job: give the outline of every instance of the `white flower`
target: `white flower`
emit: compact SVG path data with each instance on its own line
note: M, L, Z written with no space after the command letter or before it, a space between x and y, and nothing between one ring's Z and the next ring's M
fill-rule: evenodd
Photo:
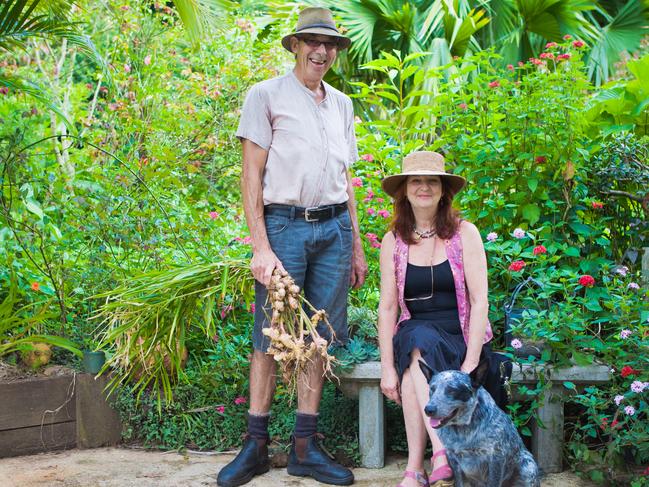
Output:
M627 287L630 289L632 289L636 290L640 288L640 286L635 282L630 282Z
M495 241L498 237L498 234L494 232L490 232L486 237L487 241L491 242Z
M518 239L521 239L525 237L526 236L526 232L524 230L520 228L516 228L513 232L513 236Z
M624 411L627 415L632 416L636 413L635 408L632 406L626 406L624 409Z
M620 338L623 339L627 339L632 333L632 331L628 329L625 329L620 332Z
M629 270L628 267L624 266L619 266L615 268L614 272L624 277L625 276L626 276Z
M644 382L635 380L637 381L633 381L633 382L630 387L633 392L636 393L641 393L647 385Z
M616 395L614 399L614 401L618 407L623 400L624 400L624 396L622 395Z
M511 342L511 344L512 348L517 349L519 349L523 347L522 342L518 339L513 339Z

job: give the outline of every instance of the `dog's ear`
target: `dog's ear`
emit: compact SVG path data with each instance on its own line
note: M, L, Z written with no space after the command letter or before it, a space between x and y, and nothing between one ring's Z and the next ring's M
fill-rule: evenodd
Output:
M471 379L472 387L476 390L483 385L489 370L489 364L488 360L481 360L476 368L469 374Z
M429 383L431 379L434 374L434 372L424 361L420 359L419 361L419 365L422 372L428 383Z

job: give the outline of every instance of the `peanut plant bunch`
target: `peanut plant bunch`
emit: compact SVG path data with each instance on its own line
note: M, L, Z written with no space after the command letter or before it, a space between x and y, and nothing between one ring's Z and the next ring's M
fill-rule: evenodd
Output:
M316 310L306 298L300 293L300 289L287 272L275 269L269 285L267 303L272 311L270 318L270 327L264 328L263 334L270 338L270 346L267 352L279 363L282 370L282 377L292 395L295 391L301 376L306 380L305 369L316 359L322 360L323 374L335 378L332 368L336 359L328 353L328 341L320 335L317 330L318 324L322 321L334 337L333 329L328 321L324 310ZM313 312L310 317L308 311Z

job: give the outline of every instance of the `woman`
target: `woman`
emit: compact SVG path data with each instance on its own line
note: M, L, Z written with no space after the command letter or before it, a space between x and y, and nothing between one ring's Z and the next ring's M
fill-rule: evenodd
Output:
M484 346L493 336L488 320L487 279L487 262L481 236L473 224L460 219L458 212L452 208L453 197L465 186L465 178L444 172L444 157L435 152L413 152L404 158L402 174L386 177L382 182L385 192L394 198L394 218L389 232L382 239L381 260L381 292L378 323L382 373L381 388L386 397L402 405L408 444L408 464L400 487L426 485L448 487L453 486L453 474L447 462L444 448L423 412L429 396L428 385L418 365L418 360L424 360L433 371L456 369L469 373L477 366L482 354L489 354L488 345ZM428 438L432 441L431 475L427 480L423 464L423 458Z

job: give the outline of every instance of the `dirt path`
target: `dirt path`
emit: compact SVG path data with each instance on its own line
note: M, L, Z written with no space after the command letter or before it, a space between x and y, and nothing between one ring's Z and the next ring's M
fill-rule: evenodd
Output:
M185 454L156 452L119 448L101 448L90 450L76 450L4 459L0 459L0 486L5 487L185 487L216 486L215 476L219 469L234 457L230 454ZM384 469L355 469L356 486L394 487L400 479L400 475L405 465L405 457L391 457ZM322 486L315 481L288 476L285 469L274 469L246 485L253 487L280 486L303 487ZM542 487L588 487L592 485L581 480L573 474L566 472L545 477Z

